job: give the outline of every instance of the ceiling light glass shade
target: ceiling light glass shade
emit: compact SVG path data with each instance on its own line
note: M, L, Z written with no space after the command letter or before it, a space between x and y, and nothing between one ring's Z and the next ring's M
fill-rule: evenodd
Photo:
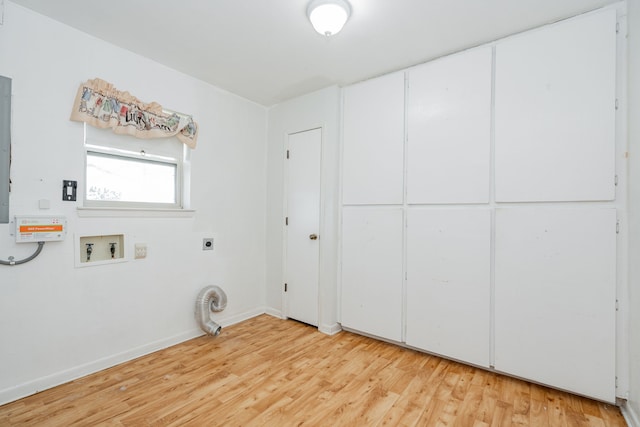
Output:
M351 10L349 3L344 0L312 0L308 7L307 12L309 18L315 30L322 35L329 36L336 34L341 30L350 16Z

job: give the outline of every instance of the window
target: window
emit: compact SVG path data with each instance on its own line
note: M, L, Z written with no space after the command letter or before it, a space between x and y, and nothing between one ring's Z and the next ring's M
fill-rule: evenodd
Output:
M84 202L84 207L151 208L160 208L179 209L183 208L184 192L182 187L183 179L183 166L188 149L175 138L144 140L125 135L118 135L107 129L98 129L85 125L86 172Z

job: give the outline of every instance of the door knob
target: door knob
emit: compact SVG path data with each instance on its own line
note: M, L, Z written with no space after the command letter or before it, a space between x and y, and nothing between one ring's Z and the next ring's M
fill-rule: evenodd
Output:
M318 238L319 237L315 234L311 234L309 237L310 240L317 240Z

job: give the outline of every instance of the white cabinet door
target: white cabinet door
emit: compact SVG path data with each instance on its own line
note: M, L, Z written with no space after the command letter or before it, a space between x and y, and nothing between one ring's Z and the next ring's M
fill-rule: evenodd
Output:
M341 322L343 326L384 338L396 341L401 341L402 313L403 261L403 213L401 208L386 208L352 207L343 209L342 228L342 279Z
M412 69L408 73L409 84L408 95L408 126L407 197L408 203L487 203L489 199L490 168L492 51L491 47L483 47L447 57Z
M615 347L616 325L615 310L616 288L616 210L611 208L504 208L496 211L495 276L495 366L498 370L612 403L615 399Z
M400 72L381 77L345 88L344 107L343 165L343 204L403 204L404 148L404 73Z
M490 318L491 214L489 209L429 210L414 208L409 210L407 221L407 292L406 341L409 345L452 358L487 367L490 365Z
M613 200L615 196L615 113L616 51L616 10L609 10L518 35L498 43L496 49L495 94L495 169L496 200L500 202Z

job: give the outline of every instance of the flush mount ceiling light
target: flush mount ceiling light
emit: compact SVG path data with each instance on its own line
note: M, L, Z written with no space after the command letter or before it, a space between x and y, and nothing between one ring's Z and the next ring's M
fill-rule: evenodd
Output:
M328 37L337 34L343 27L349 17L351 12L351 8L349 4L346 0L312 0L309 4L307 11L307 15L315 30L319 33Z

